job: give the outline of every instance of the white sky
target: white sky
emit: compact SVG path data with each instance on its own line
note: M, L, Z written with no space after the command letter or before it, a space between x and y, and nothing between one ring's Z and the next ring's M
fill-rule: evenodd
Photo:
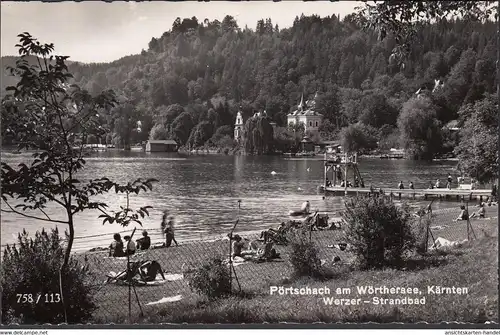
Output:
M1 55L18 55L15 45L18 41L17 34L24 32L28 32L42 43L54 43L56 54L70 56L72 61L93 62L109 62L131 54L136 54L147 47L152 37L158 38L166 31L170 30L173 22L178 17L182 18L196 16L201 23L205 18L222 20L226 15L234 16L239 26L255 29L257 20L270 17L274 24L278 24L281 29L292 25L295 16L316 14L322 17L334 14L343 17L352 12L361 2L349 1L331 2L327 1L315 2L284 1L280 2L261 1L239 2L161 2L114 2L108 3L95 1L47 3L37 2L8 2L2 1L0 5L1 19Z

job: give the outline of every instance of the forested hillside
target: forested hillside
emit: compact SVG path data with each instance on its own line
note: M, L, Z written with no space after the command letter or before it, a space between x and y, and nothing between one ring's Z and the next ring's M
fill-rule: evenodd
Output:
M454 119L459 127L465 123L474 109L469 108L470 113L459 113L462 106L488 100L487 95L495 92L495 63L496 59L495 24L460 21L445 21L438 24L421 26L409 58L402 65L392 60L391 54L396 42L389 37L380 42L376 33L362 31L350 16L340 20L334 15L326 18L301 16L296 18L291 28L281 29L269 19L258 21L255 27L239 27L234 18L227 16L222 22L196 19L177 19L168 31L150 41L148 50L105 64L86 64L74 63L69 66L76 83L94 93L110 88L119 94L122 103L102 117L111 130L105 141L124 146L149 139L172 138L189 147L214 146L223 147L232 146L233 126L237 111L241 109L246 117L265 109L270 118L279 125L273 134L276 140L274 148L292 150L297 133L286 129L286 114L297 105L302 93L309 99L318 91L317 111L325 115L327 120L315 136L327 139L350 136L361 143L361 149L405 147L423 159L451 151L459 144L457 135L443 127Z

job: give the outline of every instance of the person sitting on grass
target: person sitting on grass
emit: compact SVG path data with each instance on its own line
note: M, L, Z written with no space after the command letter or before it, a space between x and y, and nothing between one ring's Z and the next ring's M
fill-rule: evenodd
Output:
M232 255L231 255L233 258L237 256L240 257L242 257L243 247L244 247L244 243L242 240L241 236L240 236L236 234L232 238L233 242L232 243Z
M116 257L121 257L125 256L125 254L123 250L124 247L123 242L119 233L117 233L113 235L114 241L110 244L109 251L109 256Z
M309 214L310 212L310 205L309 201L306 201L302 204L301 209L302 213L305 214Z
M146 250L150 248L151 244L151 240L146 230L144 230L142 234L143 236L143 237L136 240L138 250Z
M286 235L287 231L291 228L284 222L283 221L277 229L271 228L270 228L266 231L262 231L260 238L264 240L264 244L272 240L276 242L277 243L285 244L286 242Z
M257 253L259 262L260 261L268 261L273 259L280 258L280 254L275 251L273 242L269 242L265 244L263 248L259 249L258 253Z
M157 274L160 274L163 280L165 280L164 272L161 267L161 266L158 262L154 261L147 261L142 263L139 267L138 271L142 279L148 282L156 280Z
M136 248L136 246L134 242L132 241L130 236L125 236L124 239L126 242L126 246L125 255L131 255L135 254Z
M461 211L460 215L457 217L455 221L458 221L465 220L465 221L469 219L469 215L467 210L463 204L460 208L461 210Z
M485 218L485 210L484 203L481 203L479 206L479 207L478 211L471 214L470 218L476 217L476 216L480 218Z

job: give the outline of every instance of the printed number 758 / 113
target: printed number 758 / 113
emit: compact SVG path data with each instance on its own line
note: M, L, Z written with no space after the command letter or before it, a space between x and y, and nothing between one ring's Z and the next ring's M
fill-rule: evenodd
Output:
M38 304L40 302L41 298L43 298L42 302L47 303L57 303L61 302L61 297L59 293L47 293L43 295L41 294L37 294L35 298L33 294L17 294L17 303L25 304L26 303L34 303Z

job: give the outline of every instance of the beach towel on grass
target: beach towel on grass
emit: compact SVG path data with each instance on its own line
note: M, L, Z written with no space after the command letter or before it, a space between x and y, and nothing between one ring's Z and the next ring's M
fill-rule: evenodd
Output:
M176 295L178 296L166 297L165 297L159 300L154 302L150 302L145 305L152 305L166 303L170 302L174 302L182 300L182 295Z
M352 250L353 247L349 244L347 243L338 243L336 244L328 245L327 248L334 248L343 251L348 251Z
M432 230L441 230L446 228L447 227L449 226L447 225L441 226L437 225L439 226L433 226L429 228Z
M461 245L467 242L468 240L466 239L460 242L458 241L452 241L445 239L441 237L438 237L435 241L433 245L432 244L431 249L440 249L448 247L456 247Z

